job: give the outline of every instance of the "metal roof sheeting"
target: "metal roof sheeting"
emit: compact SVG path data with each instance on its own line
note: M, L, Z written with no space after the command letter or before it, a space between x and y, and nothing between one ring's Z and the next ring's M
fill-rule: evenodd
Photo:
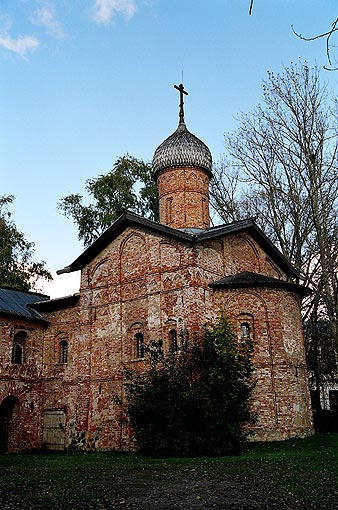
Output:
M14 289L4 287L0 287L0 314L5 314L43 321L46 322L46 319L38 312L30 306L37 302L48 300L49 296L37 293L30 292L26 292Z

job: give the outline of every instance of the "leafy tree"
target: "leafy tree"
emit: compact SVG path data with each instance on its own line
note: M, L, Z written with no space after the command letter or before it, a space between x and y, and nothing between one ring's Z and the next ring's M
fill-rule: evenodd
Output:
M23 233L19 231L11 218L10 206L14 200L14 195L0 196L0 285L19 289L24 291L37 290L37 282L42 279L48 280L52 280L52 276L46 268L44 261L39 262L35 262L31 259L34 255L34 243L27 241Z
M78 236L86 246L90 244L122 214L128 209L155 220L158 218L158 202L156 185L152 177L151 165L147 164L142 161L128 155L117 159L111 171L94 179L87 179L86 184L86 189L92 201L90 205L84 205L82 196L78 194L69 195L59 201L59 208L65 216L70 217L78 227Z
M219 455L238 452L245 435L243 424L250 421L248 402L250 391L249 378L253 370L252 359L252 342L239 343L231 329L229 321L224 314L215 325L205 328L203 338L190 341L186 335L181 334L181 343L179 352L163 353L161 342L151 342L147 350L148 369L140 373L135 370L126 369L127 412L141 451L147 454L169 456Z
M269 73L268 79L264 84L264 103L257 106L253 114L243 114L237 131L226 137L227 159L216 169L211 191L213 206L224 221L255 216L265 232L279 247L284 255L299 269L304 283L313 289L313 293L304 303L304 321L327 320L329 325L331 338L338 348L338 281L337 277L338 221L337 211L338 199L337 161L338 147L338 135L337 113L334 101L330 102L325 88L319 83L319 70L300 63L292 65L279 74ZM311 335L311 341L319 337ZM320 337L324 342L328 335Z

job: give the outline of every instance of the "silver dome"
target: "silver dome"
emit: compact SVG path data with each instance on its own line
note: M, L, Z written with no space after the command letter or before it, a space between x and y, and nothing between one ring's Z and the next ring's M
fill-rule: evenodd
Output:
M188 131L184 122L180 122L178 127L174 133L161 143L154 153L153 162L153 167L155 178L162 169L179 166L180 167L193 166L201 168L211 174L212 158L209 148L199 139L194 135Z

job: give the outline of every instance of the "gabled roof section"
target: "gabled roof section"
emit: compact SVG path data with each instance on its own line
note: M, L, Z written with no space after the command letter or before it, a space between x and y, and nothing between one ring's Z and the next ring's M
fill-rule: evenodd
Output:
M221 289L249 288L261 287L276 288L282 288L296 292L304 297L312 291L307 287L301 285L260 274L251 272L242 272L237 274L228 276L213 282L208 285L212 288Z
M5 315L10 315L43 322L48 322L39 312L32 308L33 304L39 301L45 301L49 299L49 296L38 293L30 292L26 292L15 289L0 287L0 314Z
M238 221L210 228L199 234L198 241L203 241L222 237L226 235L243 232L247 232L263 249L280 268L289 276L293 278L298 278L300 275L298 271L280 251L257 225L254 218L250 218Z
M256 224L252 218L210 228L204 231L192 232L172 228L157 222L142 217L134 213L128 211L121 216L97 239L75 260L68 266L56 272L59 274L80 270L96 256L114 239L128 227L135 227L181 241L193 244L223 237L232 234L243 232L250 234L278 266L291 278L299 277L299 273Z
M67 273L80 270L105 248L108 244L120 234L128 227L136 227L173 238L179 239L183 241L192 242L194 236L184 232L153 221L142 217L134 213L127 211L122 215L98 238L74 261L68 266L57 271L57 274Z

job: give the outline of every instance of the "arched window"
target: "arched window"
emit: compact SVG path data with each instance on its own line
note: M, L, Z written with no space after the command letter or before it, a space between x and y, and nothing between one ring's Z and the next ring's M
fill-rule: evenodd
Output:
M14 337L13 345L12 350L12 363L15 364L22 364L24 361L24 350L26 334L25 332L18 332Z
M178 349L177 335L177 331L174 329L173 329L169 331L169 347L171 351L177 351Z
M254 318L251 314L247 313L242 313L237 316L237 328L238 340L241 342L245 342L249 340L253 340L255 335L254 334Z
M68 360L68 343L66 340L62 340L59 345L59 351L60 357L59 355L59 360L61 364L66 364Z
M144 358L145 349L143 333L139 332L134 335L135 347L135 354L136 358Z
M60 332L56 335L54 345L54 363L58 365L61 364L65 365L68 361L69 345L69 337L67 332Z
M13 343L12 356L12 363L15 364L22 364L23 362L23 346L19 343L15 342Z
M250 339L250 326L248 322L242 322L240 326L240 336L241 340L245 340Z

